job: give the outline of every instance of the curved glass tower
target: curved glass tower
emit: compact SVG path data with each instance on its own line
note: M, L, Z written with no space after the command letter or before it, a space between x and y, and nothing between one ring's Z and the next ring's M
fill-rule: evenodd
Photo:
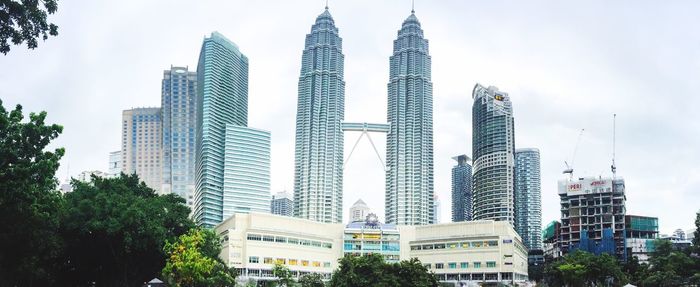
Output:
M386 222L401 225L418 225L434 223L433 204L433 115L431 71L431 59L428 49L428 41L424 38L420 23L412 10L410 15L404 22L393 45L393 54L390 58L390 80L388 84L388 112L387 116L391 129L387 136L387 161L385 206Z
M294 197L294 216L321 222L338 223L342 222L343 134L341 124L344 118L344 91L345 83L343 79L344 59L342 52L342 41L327 6L325 11L317 17L310 33L306 35L305 46L302 56L301 72L298 87L298 102L296 119Z
M202 45L197 70L197 90L196 165L196 179L195 206L193 217L197 224L211 228L223 220L224 202L224 166L227 125L247 126L248 96L248 58L240 52L235 44L217 32L213 32L210 37L205 38Z
M530 250L543 250L541 231L541 191L540 168L540 153L538 149L534 148L522 148L515 150L515 183L514 187L515 205L515 229L521 237L524 245Z
M491 86L487 88L478 84L473 89L473 138L472 142L473 146L473 220L485 220L508 221L512 224L514 223L514 123L511 103L508 94L501 92L495 87Z

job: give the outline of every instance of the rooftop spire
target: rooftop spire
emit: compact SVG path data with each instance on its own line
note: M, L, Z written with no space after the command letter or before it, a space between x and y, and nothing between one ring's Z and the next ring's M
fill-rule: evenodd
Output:
M411 13L414 14L415 12L414 8L415 4L415 0L412 0L412 8Z
M328 10L329 9L328 6L328 0L326 0L326 2L325 9Z

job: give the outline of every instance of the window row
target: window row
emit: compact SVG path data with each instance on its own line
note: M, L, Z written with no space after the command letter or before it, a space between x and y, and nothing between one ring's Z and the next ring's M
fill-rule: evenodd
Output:
M325 268L331 268L331 262L324 262L304 260L294 259L278 258L264 257L262 263L265 264L278 264L294 266L302 266L306 267L310 266L313 267L319 267L323 266ZM249 256L248 263L260 263L260 257L256 256Z
M469 267L469 262L460 262L459 264L456 262L450 262L448 263L447 264L447 269L468 269ZM430 263L424 264L424 266L429 269L435 268L433 269L445 269L445 264L443 263L435 263L434 265ZM497 265L495 261L487 261L486 264L486 268L495 268ZM472 268L477 269L482 267L482 262L473 262L472 264Z
M491 241L483 241L461 242L441 243L433 244L411 245L411 250L423 250L444 249L455 249L460 248L465 249L470 248L474 248L491 247L498 246L498 240L493 240Z
M279 236L266 235L254 234L247 234L247 240L268 242L283 243L298 245L317 247L323 248L332 249L332 243L310 240L301 239L289 237Z

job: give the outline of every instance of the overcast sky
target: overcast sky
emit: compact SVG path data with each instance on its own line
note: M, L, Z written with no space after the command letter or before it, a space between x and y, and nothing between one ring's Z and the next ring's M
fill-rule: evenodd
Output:
M560 217L556 181L563 179L564 159L570 162L579 130L585 128L574 164L576 176L609 176L612 153L612 114L617 113L617 173L626 179L627 214L658 216L662 233L669 233L677 228L690 229L700 205L700 96L700 4L694 1L436 1L417 0L414 8L430 43L434 89L435 191L442 201L442 222L450 221L450 171L455 162L450 157L460 154L471 154L471 92L474 84L493 85L510 94L514 109L516 147L535 147L541 150L543 225ZM48 18L59 26L59 36L40 43L36 50L15 46L7 56L0 55L0 96L6 108L22 103L26 111L48 111L48 122L63 124L65 130L53 145L67 148L57 177L64 179L69 169L72 177L85 170L107 170L109 151L119 150L121 110L135 107L159 106L162 73L172 65L189 67L195 71L202 38L216 29L234 42L250 60L249 126L272 131L272 192L293 189L294 134L298 79L304 39L317 15L323 11L324 1L102 1L60 1L58 12ZM347 121L386 122L387 90L392 43L403 20L410 14L411 1L332 0L329 6L344 42ZM383 219L384 205L384 173L367 139L362 141L348 163L344 179L344 220L350 205L362 197ZM385 138L376 133L373 138L385 158ZM346 156L359 134L346 133Z

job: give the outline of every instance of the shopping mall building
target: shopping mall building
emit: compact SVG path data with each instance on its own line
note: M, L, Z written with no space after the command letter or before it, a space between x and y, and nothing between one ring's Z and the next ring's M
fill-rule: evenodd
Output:
M221 236L223 246L221 257L229 266L238 269L240 281L273 279L272 270L275 263L286 265L296 277L309 273L319 273L329 280L333 271L338 268L338 260L346 255L381 254L388 263L417 258L443 282L460 283L475 282L523 282L527 280L527 251L520 238L508 222L484 221L475 221L416 226L399 226L381 223L371 213L364 222L354 222L347 225L323 223L296 218L260 213L236 213L216 227L216 232Z

